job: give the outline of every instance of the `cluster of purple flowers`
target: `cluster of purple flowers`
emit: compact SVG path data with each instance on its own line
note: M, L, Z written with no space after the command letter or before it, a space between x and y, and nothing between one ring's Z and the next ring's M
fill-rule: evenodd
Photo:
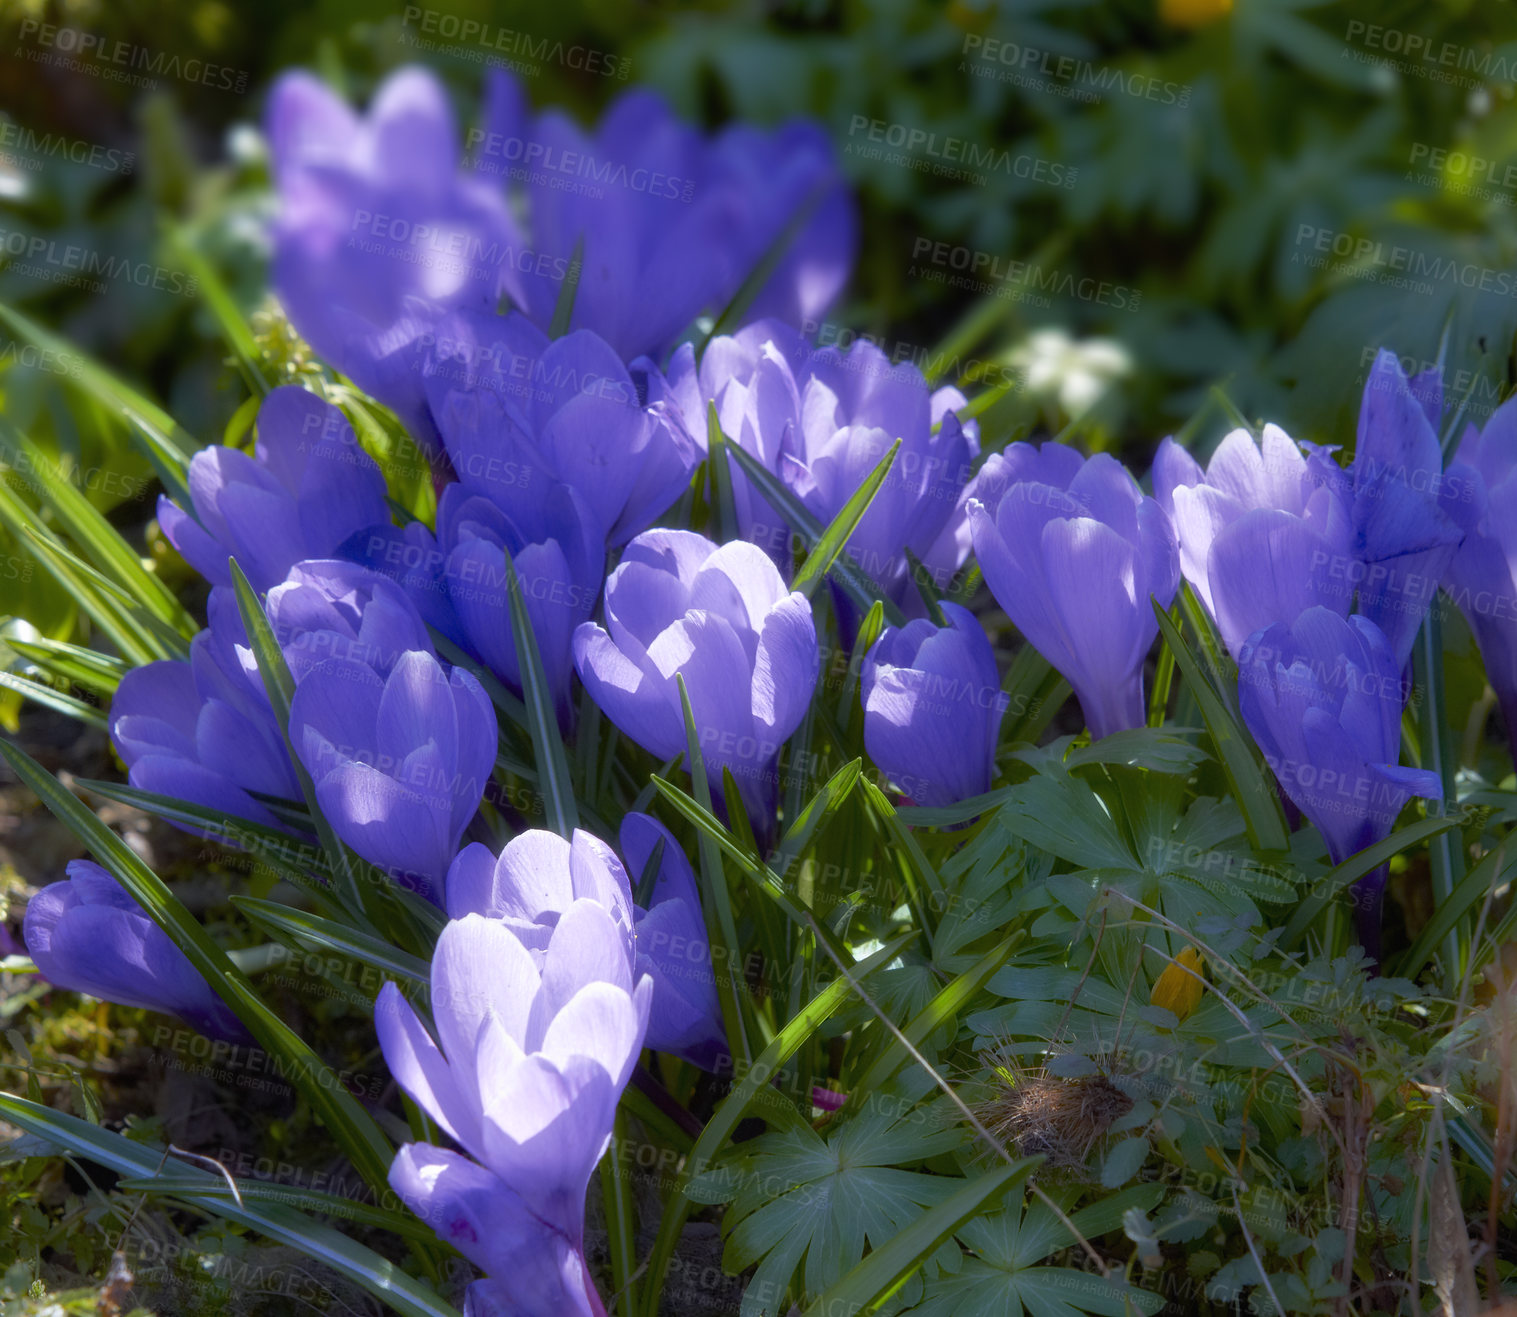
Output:
M1388 352L1371 371L1351 466L1272 427L1227 435L1205 469L1166 439L1147 494L1113 456L1017 442L985 459L963 396L859 341L848 352L813 347L794 326L821 313L845 283L856 237L852 204L825 139L808 124L703 137L642 91L624 96L590 136L556 112L530 116L515 83L498 77L466 161L437 82L410 69L390 78L361 118L306 74L276 86L268 123L280 200L273 279L295 324L332 366L396 410L432 460L440 489L435 523L392 524L383 477L338 409L302 388L277 388L260 407L253 455L213 447L191 463L189 506L160 503L164 532L214 588L189 660L144 666L120 683L111 729L134 785L233 819L292 829L304 792L351 850L447 912L432 964L432 1031L392 983L377 1002L379 1037L393 1074L462 1152L411 1143L395 1159L391 1182L411 1207L482 1269L471 1313L602 1313L583 1255L585 1189L644 1045L714 1070L729 1060L696 880L680 843L651 816L628 814L617 853L590 834L521 833L498 856L465 837L495 770L499 727L477 671L526 694L507 594L518 583L561 729L574 727L574 679L622 734L662 761L687 755L684 687L715 800L729 772L761 844L777 825L780 750L811 709L821 663L813 604L789 585L802 528L734 466L732 543L662 525L707 460L707 412L821 524L832 520L898 440L895 462L843 551L906 617L861 656L864 743L875 764L915 804L944 807L990 791L1006 701L989 635L967 607L931 600L911 583L908 553L945 583L974 555L997 605L1073 688L1092 738L1145 724L1144 664L1183 575L1240 666L1239 707L1289 800L1319 828L1336 862L1385 837L1410 796L1437 797L1436 776L1397 764L1405 669L1424 613L1441 583L1471 618L1510 726L1517 715L1517 411L1508 403L1443 471L1437 378L1406 379ZM109 876L86 862L32 903L27 942L50 980L236 1036L242 1025ZM272 707L232 588L234 559L259 593L295 684L286 729ZM719 312L781 237L788 242L739 330L696 349L691 325ZM861 622L852 597L833 593L840 632L851 642ZM647 869L661 855L642 909L627 879Z

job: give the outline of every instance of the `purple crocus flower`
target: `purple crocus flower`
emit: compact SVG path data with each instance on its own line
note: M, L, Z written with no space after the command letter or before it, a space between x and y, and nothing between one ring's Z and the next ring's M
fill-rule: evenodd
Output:
M1444 573L1442 585L1466 618L1477 639L1489 681L1498 698L1510 740L1517 741L1517 402L1509 400L1496 410L1482 431L1468 425L1440 490L1441 506L1467 535Z
M626 927L595 899L572 900L549 931L532 925L533 947L525 946L508 922L472 914L450 921L438 939L430 974L436 1042L393 982L385 984L376 1003L376 1025L382 1050L397 1081L465 1152L500 1181L511 1196L494 1194L462 1157L429 1149L402 1149L390 1181L424 1220L460 1226L459 1241L474 1247L467 1234L483 1220L499 1240L478 1240L477 1261L501 1269L480 1297L510 1295L518 1306L493 1311L596 1313L599 1301L575 1292L584 1268L584 1203L590 1175L609 1144L616 1105L641 1049L653 993L651 979L635 980ZM516 1272L505 1265L520 1254L508 1242L514 1236L540 1254Z
M648 526L680 497L704 454L704 424L691 436L677 411L645 402L649 377L658 378L657 367L645 359L627 366L606 342L590 331L577 331L552 342L522 316L453 315L439 327L427 381L431 407L456 474L468 489L489 495L511 518L529 517L556 484L572 485L611 546L621 545Z
M206 446L191 459L188 476L194 515L160 495L157 512L164 532L184 558L213 586L233 583L227 560L235 556L256 591L264 592L284 579L290 567L301 559L328 557L353 531L389 520L384 480L375 463L360 447L343 412L297 385L275 388L259 407L254 457L221 445Z
M1365 616L1344 617L1320 605L1304 612L1290 625L1277 623L1249 638L1239 654L1239 711L1286 795L1321 831L1334 865L1386 837L1411 795L1438 800L1442 792L1436 773L1398 766L1401 716L1407 693L1396 655L1381 630ZM1383 868L1361 880L1360 927L1362 945L1378 958L1379 911L1387 871Z
M558 110L531 116L520 83L498 71L489 84L484 128L471 135L471 157L481 178L507 179L529 217L532 259L522 263L523 311L543 329L550 324L578 244L583 248L570 328L595 330L624 359L661 355L702 312L719 313L803 206L812 205L792 244L755 301L753 313L793 316L796 324L823 314L848 277L856 244L856 216L834 152L818 126L795 122L769 134L753 128L731 129L710 141L677 119L659 96L645 89L628 90L608 109L591 135Z
M531 830L513 838L496 858L479 842L465 847L453 861L446 882L446 908L451 919L473 913L502 920L531 950L544 948L559 920L576 900L594 900L608 911L624 935L626 954L634 959L637 976L649 975L654 986L645 1046L683 1056L710 1069L727 1053L709 947L693 873L682 849L667 830L646 814L628 813L621 828L621 846L639 876L660 839L665 845L648 910L634 906L627 870L608 845L583 830L575 830L571 842L549 831Z
M283 75L270 93L266 121L280 208L274 231L273 283L294 325L322 357L397 412L424 450L435 454L439 447L425 399L421 370L426 354L425 340L441 314L458 306L493 311L501 294L517 288L516 271L522 253L520 240L500 190L459 169L458 132L441 83L429 73L415 67L398 70L379 87L364 120L309 73Z
M571 646L574 629L590 617L605 572L601 532L575 490L565 485L542 486L535 506L522 506L515 517L505 512L489 497L471 493L469 487L459 484L446 487L438 510L439 546L449 546L439 574L467 647L518 695L523 689L509 606L506 555L510 554L561 726L567 726L570 715Z
M730 1062L711 953L694 873L686 854L667 828L647 814L630 812L624 816L620 830L621 848L633 877L641 877L660 841L663 849L646 910L635 906L638 972L648 974L655 984L646 1042L649 1048L683 1057L715 1074Z
M662 760L685 753L686 731L676 677L684 676L714 799L723 800L722 769L731 770L758 834L766 835L772 826L777 789L776 760L781 744L798 726L808 707L819 671L816 631L809 603L800 593L788 592L773 562L754 545L740 541L719 547L696 532L654 529L634 539L605 584L605 626L583 623L574 635L575 664L589 694L624 734Z
M429 895L439 886L465 827L476 811L495 760L497 728L491 704L476 679L459 667L446 672L429 652L411 651L400 656L386 678L354 660L326 659L309 670L300 682L290 706L289 737L314 783L318 806L337 834L361 856Z
M976 496L969 505L974 548L992 594L1024 636L1073 686L1093 739L1144 725L1143 662L1158 631L1150 597L1168 608L1179 581L1178 553L1169 519L1155 500L1143 496L1131 474L1109 453L1086 459L1060 443L1050 441L1039 448L1020 442L989 458L977 477Z
M27 952L50 984L118 1004L175 1015L207 1036L248 1043L252 1036L180 949L109 872L93 861L77 860L67 864L67 879L45 886L27 905L23 927Z
M978 451L977 425L961 425L955 412L967 401L954 387L930 392L920 372L910 363L894 364L872 343L857 339L846 352L815 347L784 325L770 320L710 343L696 371L691 353L683 348L670 366L668 388L692 430L705 425L707 399L715 401L723 433L774 472L822 524L830 523L899 437L903 443L890 472L845 547L850 558L898 601L906 594L906 548L926 557L950 522ZM788 570L794 528L789 526L734 467L733 494L741 535L763 547Z
M209 626L191 641L189 661L159 661L132 670L122 679L111 704L111 736L127 767L131 786L204 806L225 816L278 827L278 820L250 792L298 801L301 787L253 659L237 604L230 587L212 589L207 607Z
M1377 355L1363 392L1354 460L1349 470L1353 493L1353 517L1359 563L1357 610L1380 626L1403 668L1407 664L1419 628L1439 583L1465 535L1459 523L1440 504L1445 472L1437 430L1442 398L1441 377L1435 369L1408 380L1395 354L1383 349Z
M1276 622L1290 623L1308 608L1322 604L1347 616L1357 569L1344 477L1325 449L1315 449L1308 455L1278 426L1265 425L1259 445L1242 428L1226 435L1204 470L1170 438L1162 443L1153 468L1154 498L1172 517L1183 573L1215 621L1233 655L1252 632Z
M865 746L877 766L917 805L943 807L988 791L993 777L995 748L1008 697L1002 692L992 647L980 623L968 610L947 601L940 606L949 625L940 628L928 619L917 619L900 628L886 628L865 659L862 674Z
M433 651L425 625L405 591L384 576L347 561L331 559L300 562L293 567L285 580L267 593L266 613L297 685L309 671L324 660L335 658L360 664L386 677L404 654L411 651Z
M586 1269L584 1256L567 1235L538 1218L519 1195L492 1172L456 1152L422 1144L408 1144L401 1148L390 1170L390 1184L412 1212L489 1276L468 1286L465 1313L471 1317L518 1317L522 1314L552 1314L556 1317L604 1317L604 1311Z

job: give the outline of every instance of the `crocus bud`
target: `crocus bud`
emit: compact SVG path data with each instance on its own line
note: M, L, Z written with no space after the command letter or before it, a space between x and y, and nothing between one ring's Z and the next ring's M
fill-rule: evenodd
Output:
M991 643L973 613L946 601L941 606L949 625L941 628L922 618L899 628L887 628L870 651L862 671L865 746L874 762L916 805L945 806L988 791L993 777L995 748L1008 697L1002 692Z
M576 667L590 695L623 733L662 760L685 753L687 737L676 677L685 678L704 764L716 799L722 799L722 768L731 769L758 835L772 829L777 790L776 759L783 741L800 725L820 672L815 626L808 600L787 590L774 564L756 546L740 541L719 547L693 531L653 530L634 539L605 584L606 627L584 623L573 636Z
M1161 506L1143 495L1127 470L1107 453L1087 459L1057 442L1036 447L1018 442L987 461L976 479L976 497L969 505L974 548L992 594L1024 636L1073 686L1093 738L1144 725L1143 662L1158 631L1151 600L1167 608L1178 586L1179 566L1173 531Z
M231 1041L252 1041L248 1031L182 952L110 873L92 861L76 860L67 865L67 879L45 886L28 904L22 928L27 950L41 973L51 984L121 1005L173 1014L208 1036Z
M298 560L329 557L349 535L371 525L390 522L384 481L374 461L361 449L346 418L338 409L302 387L286 386L272 390L259 409L254 457L218 444L201 449L191 460L188 477L194 515L161 496L157 512L165 534L184 558L213 586L229 586L232 581L228 560L234 556L256 590L263 592L278 584Z

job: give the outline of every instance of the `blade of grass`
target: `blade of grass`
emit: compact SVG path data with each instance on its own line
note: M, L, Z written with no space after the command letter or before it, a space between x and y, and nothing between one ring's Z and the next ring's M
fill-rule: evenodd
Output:
M703 337L696 351L699 356L712 338L729 332L743 323L752 304L772 276L824 197L829 184L823 182L800 204L745 278L728 304L715 320L709 333Z
M1251 743L1181 637L1176 626L1156 600L1150 600L1162 635L1199 705L1205 723L1242 814L1251 843L1258 850L1282 852L1288 848L1288 837L1279 803L1266 778L1264 768Z
M29 678L0 670L0 688L12 690L35 703L102 731L109 732L109 722L105 713L97 706Z
M738 532L730 466L726 458L727 440L721 429L715 400L708 402L707 421L708 454L707 463L712 486L711 499L715 517L716 540L721 545L737 538Z
M48 456L30 438L7 423L0 421L0 451L25 477L38 498L50 508L65 531L91 562L138 604L185 637L193 636L199 627L160 578L143 567L141 559L110 522L69 479L61 464Z
M739 444L727 444L725 451L741 468L760 494L782 518L802 536L813 550L825 532L820 522L775 475ZM893 625L903 625L905 620L898 606L886 598L878 585L845 556L830 565L833 577L864 611L877 601L881 603L886 619Z
M118 657L105 654L90 648L39 636L29 639L7 637L4 644L31 663L82 688L107 697L111 697L131 667Z
M820 583L833 568L851 536L887 477L901 446L901 440L897 439L835 517L814 545L791 583L791 588L809 598Z
M743 960L729 888L719 852L709 832L699 829L697 835L703 898L701 902L711 946L722 950L723 967L716 972L718 995L730 1053L745 1063L751 1061L750 1020L745 1008L747 992L739 973ZM710 813L710 787L699 745L699 737L683 674L677 674L687 741L687 755L695 803L716 823ZM741 856L743 850L717 825L723 835ZM664 785L655 779L654 786Z
M1439 813L1458 808L1455 781L1456 758L1452 729L1448 723L1440 612L1436 605L1428 611L1417 637L1414 653L1414 675L1426 695L1418 710L1422 767L1437 773L1443 793ZM1448 831L1430 836L1428 851L1430 885L1435 906L1449 900L1464 872L1463 853L1458 832ZM1445 982L1456 983L1462 966L1469 962L1471 930L1462 916L1451 925L1441 948Z
M1391 971L1398 977L1415 978L1453 928L1473 911L1477 910L1491 890L1511 881L1517 870L1517 843L1510 844L1504 841L1466 874L1451 894L1436 906L1432 916L1407 951L1391 961ZM1423 826L1436 822L1448 826L1457 820L1424 820Z
M331 1267L404 1317L459 1317L459 1313L390 1261L304 1214L282 1206L233 1200L222 1178L205 1171L203 1191L175 1190L175 1196L198 1209L249 1227ZM125 1177L135 1180L157 1180L167 1152L132 1140L26 1099L0 1092L0 1114L11 1124ZM178 1164L167 1183L178 1186L199 1173Z
M558 724L555 705L528 613L524 595L511 558L508 552L504 555L511 626L523 688L523 696L539 774L538 785L546 805L548 826L566 839L571 838L579 818L567 756Z
M382 1194L388 1187L387 1175L394 1150L370 1115L310 1047L269 1008L246 977L152 870L82 802L15 745L0 739L0 753L20 779L101 863L175 944L270 1054L283 1060L293 1083L335 1138L364 1179Z
M576 239L559 292L549 330L549 339L557 339L567 334L572 321L577 292L583 270L584 237L581 233Z
M427 961L401 951L380 939L355 931L340 923L298 910L279 902L235 894L230 898L233 905L266 931L287 935L307 944L335 951L402 979L406 979L426 987L430 986L430 967Z
M261 355L251 329L219 275L195 244L185 227L169 229L168 246L189 274L197 280L200 294L216 320L228 345L236 356L240 369L252 392L265 397L272 389L260 363Z

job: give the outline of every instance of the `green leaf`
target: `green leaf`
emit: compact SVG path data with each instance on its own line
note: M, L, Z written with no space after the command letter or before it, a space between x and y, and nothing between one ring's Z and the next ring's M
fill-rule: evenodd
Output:
M7 305L0 303L0 320L19 338L77 364L78 370L70 375L85 393L99 402L110 414L124 416L144 444L171 497L183 506L192 505L186 480L189 457L203 446L185 431L167 412L89 357Z
M123 659L82 646L38 636L28 639L12 636L5 638L4 644L31 663L42 668L52 675L69 680L77 686L106 697L113 696L121 679L132 669Z
M1019 929L1010 934L972 966L944 987L901 1031L903 1038L892 1035L887 1046L853 1088L860 1102L868 1102L868 1096L884 1085L912 1056L911 1047L919 1048L930 1036L944 1025L957 1019L959 1013L1006 961L1015 947L1025 936L1025 930Z
M1442 816L1436 816L1411 823L1383 840L1356 853L1330 871L1314 885L1313 893L1301 901L1292 913L1281 939L1282 946L1294 946L1305 931L1315 923L1323 910L1337 895L1351 884L1386 863L1402 851L1458 826L1458 819ZM1449 908L1450 902L1445 900L1436 911L1412 950L1421 945L1428 928L1440 925L1443 910ZM1396 973L1403 977L1414 977L1415 969L1407 971L1403 963ZM1454 924L1448 921L1443 933Z
M1159 629L1201 710L1208 730L1245 821L1251 843L1257 850L1285 851L1290 843L1279 804L1254 746L1204 673L1177 629L1157 600L1151 602Z
M110 731L108 718L99 707L34 680L0 670L0 688L13 690L41 706L46 707L102 731Z
M581 233L576 239L559 292L549 330L549 339L556 339L566 335L572 322L574 307L583 270L584 237Z
M252 985L157 875L87 807L10 741L0 740L0 754L23 781L113 876L174 943L269 1053L284 1060L292 1081L367 1181L383 1193L394 1150L373 1120L322 1060L267 1006Z
M133 1181L155 1181L169 1186L167 1191L192 1206L246 1226L318 1260L359 1285L404 1317L460 1317L456 1311L390 1261L304 1214L250 1194L239 1206L220 1177L176 1165L172 1173L159 1177L167 1150L161 1151L28 1100L0 1092L0 1115L16 1126ZM196 1180L205 1187L193 1190L188 1186ZM272 1194L280 1187L269 1185L264 1188Z
M711 947L721 950L723 965L715 974L726 1037L731 1054L745 1063L753 1057L749 1037L750 1013L746 1008L746 991L738 973L744 957L737 933L731 897L719 851L710 833L702 827L697 834L702 888L705 899L701 901ZM710 814L710 787L699 745L699 736L683 675L676 675L682 706L694 800L701 810Z
M824 181L799 205L747 275L728 304L714 322L709 334L705 335L699 346L701 352L712 338L730 332L745 322L749 308L770 279L826 194L828 184Z
M511 627L523 688L523 696L539 774L538 786L545 800L549 827L568 840L580 821L567 756L559 729L555 704L512 558L508 551L504 556Z
M1101 1163L1101 1184L1108 1189L1117 1189L1124 1185L1136 1175L1147 1158L1150 1148L1148 1139L1138 1136L1131 1136L1116 1143L1109 1149Z
M651 1279L645 1303L645 1317L659 1317L661 1288L692 1205L687 1191L694 1176L707 1170L759 1095L796 1051L842 1006L854 990L850 981L840 975L824 988L780 1030L709 1119L679 1175L664 1212L646 1272ZM852 968L852 980L861 984L874 971L891 962L916 935L907 932Z
M728 441L721 428L715 401L711 400L707 410L708 468L712 485L712 504L716 515L715 538L720 545L737 539L738 530L730 467L725 455Z
M791 588L809 598L834 565L888 475L901 446L901 440L897 439L864 481L844 505L816 542L791 583Z
M251 329L219 275L192 241L190 233L184 227L170 231L168 244L188 273L198 281L199 291L220 326L223 335L236 356L240 369L250 388L258 395L265 396L271 391L271 386L263 371L260 361L261 354Z
M1391 973L1398 977L1414 979L1442 942L1460 921L1478 910L1490 892L1511 881L1517 869L1517 846L1508 837L1463 877L1452 893L1435 907L1433 914L1410 948L1398 958L1393 959ZM1438 825L1451 826L1458 820L1439 818L1424 820L1399 831L1379 847L1389 847L1408 833ZM1383 857L1364 867L1366 873L1412 842L1403 841ZM1378 848L1373 847L1350 859L1350 864Z
M105 517L74 484L60 462L55 462L24 434L0 420L0 453L25 476L27 482L90 562L138 604L185 637L193 636L199 627L162 581L144 567L139 556Z
M824 1317L839 1312L866 1314L878 1311L884 1300L964 1225L995 1205L1010 1188L1022 1183L1043 1158L1031 1156L963 1181L955 1192L874 1251L806 1309L805 1317Z
M775 475L738 443L729 443L724 451L738 464L760 494L780 516L814 547L822 539L824 529L816 518ZM892 625L904 625L904 616L896 605L885 597L880 587L845 555L831 564L831 575L862 610L867 610L877 601L881 604L887 621Z
M349 928L343 924L298 910L278 902L241 895L232 895L231 902L257 924L274 933L286 935L305 944L335 951L388 973L426 987L430 986L430 967L428 962L397 949L380 939Z

